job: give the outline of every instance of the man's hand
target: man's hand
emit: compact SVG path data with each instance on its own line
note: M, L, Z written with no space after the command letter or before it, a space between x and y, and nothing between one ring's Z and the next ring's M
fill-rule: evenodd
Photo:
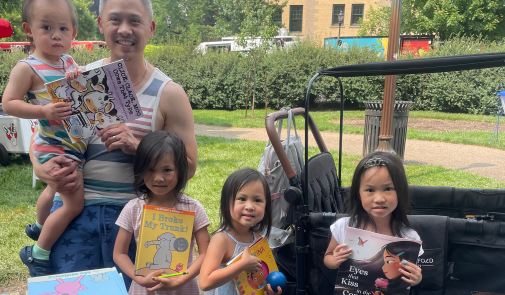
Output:
M42 107L42 112L45 119L50 120L64 120L69 118L72 113L71 108L70 106L63 102L58 102L56 103L51 103L47 104Z
M59 157L54 157L49 160L41 165L42 170L43 174L36 174L42 181L46 183L58 192L62 193L74 191L79 188L77 171L78 163L64 156L57 156Z
M122 150L125 154L135 155L138 145L140 141L136 139L133 135L131 131L123 122L119 124L110 125L98 132L97 136L101 137L101 141L105 143L105 146L109 152L113 150L118 148Z

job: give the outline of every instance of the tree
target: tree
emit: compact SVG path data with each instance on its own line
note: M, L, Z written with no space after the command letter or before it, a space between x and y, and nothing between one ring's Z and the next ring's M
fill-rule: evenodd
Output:
M271 41L273 37L277 35L280 24L273 21L274 14L285 6L287 2L280 4L278 0L269 1L267 0L216 0L218 12L215 29L216 37L231 36L237 36L237 43L242 46L247 47L254 46L249 51L248 57L252 66L253 76L252 104L251 106L253 119L254 117L255 93L256 87L256 78L258 70L258 66L267 50L273 45ZM257 43L256 38L260 38Z
M13 29L13 35L10 37L1 39L2 42L17 41L27 41L27 38L21 26L22 24L21 18L21 14L22 0L8 0L0 2L0 18L1 18L10 22Z
M74 0L73 3L76 8L76 12L78 24L78 31L76 39L82 41L93 40L95 39L98 26L96 20L97 17L95 13L90 11L90 7L94 4L92 0ZM1 40L6 42L11 41L27 41L27 38L22 28L21 12L22 6L22 0L7 0L6 2L2 1L0 5L0 18L10 21L13 28L14 34L10 37Z
M445 40L455 36L480 36L492 40L500 39L505 37L505 0L404 0L402 7L402 19L400 31L402 33L425 34L423 33L434 34ZM367 15L367 20L360 22L363 28L359 31L359 35L374 35L383 33L389 31L389 23L390 7L380 7L376 9L370 9Z
M81 41L86 41L95 40L97 36L96 33L98 28L97 19L95 12L91 12L90 9L93 4L93 0L73 0L73 3L76 9L76 13L78 22L78 28L77 35L75 39Z
M195 41L199 42L211 33L211 26L214 22L215 5L213 0L178 0L174 1L158 0L152 0L153 10L153 18L157 26L152 43L159 44L167 44L169 31L166 21L167 17L171 17L170 37L171 41Z

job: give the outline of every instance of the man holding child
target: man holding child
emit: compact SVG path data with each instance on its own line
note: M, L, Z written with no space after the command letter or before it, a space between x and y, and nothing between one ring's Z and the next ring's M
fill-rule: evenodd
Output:
M111 125L100 131L97 135L86 140L87 149L85 155L86 160L83 168L85 205L84 210L70 224L53 247L50 257L53 272L58 273L70 272L114 266L113 251L118 228L115 223L124 205L130 200L136 197L133 187L133 177L132 162L139 142L144 135L157 130L166 130L176 133L182 137L186 147L190 178L195 174L197 162L197 147L192 110L185 91L178 85L144 59L144 50L155 29L151 2L147 0L101 0L98 21L99 27L111 52L111 56L88 65L89 69L122 59L124 60L138 98L145 116L130 123ZM32 155L32 162L37 176L58 192L73 191L77 185L77 164L63 156L53 158L41 165ZM128 255L134 260L136 247L132 238ZM57 195L52 211L63 205ZM128 276L123 276L128 288L131 282Z

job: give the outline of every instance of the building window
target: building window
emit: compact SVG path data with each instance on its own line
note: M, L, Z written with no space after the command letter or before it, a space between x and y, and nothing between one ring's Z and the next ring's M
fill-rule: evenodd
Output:
M290 17L289 28L290 32L294 32L301 33L302 31L303 11L303 5L291 5L290 8Z
M333 8L332 25L337 26L335 25L339 25L338 20L338 16L341 11L345 16L345 5L343 4L335 4L334 3ZM342 26L344 23L344 21L342 21Z
M283 24L282 23L282 8L277 8L275 12L272 17L272 21L275 23Z
M351 25L359 25L359 19L363 19L364 9L364 4L352 4L352 12L351 21Z

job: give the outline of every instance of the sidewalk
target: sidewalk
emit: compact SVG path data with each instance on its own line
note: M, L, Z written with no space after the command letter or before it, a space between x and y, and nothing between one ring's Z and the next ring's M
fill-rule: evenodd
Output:
M405 163L416 164L440 165L447 168L457 170L461 170L493 178L505 183L505 151L496 149L478 146L448 143L417 140L407 140L406 144L405 159ZM242 139L262 141L266 143L268 139L265 129L259 128L241 128L216 126L195 124L195 133L198 135L221 137L233 139ZM363 148L363 135L351 134L343 134L343 153L355 155L361 155ZM322 131L321 134L329 150L338 150L339 138L339 134L335 132ZM309 140L309 146L316 146L315 142L311 136ZM304 139L303 131L298 134Z

